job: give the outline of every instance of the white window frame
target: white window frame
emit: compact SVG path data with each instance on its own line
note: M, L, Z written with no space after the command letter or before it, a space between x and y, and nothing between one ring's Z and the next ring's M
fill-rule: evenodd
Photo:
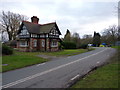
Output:
M42 40L41 45L42 43L42 47L45 47L45 40Z
M22 47L27 47L28 46L28 42L27 41L20 41L19 46ZM24 44L22 43L24 42Z
M31 37L36 38L38 37L37 34L31 34Z
M37 47L37 40L33 40L33 47Z
M44 38L46 36L42 34L42 35L39 36L42 38Z
M51 43L51 47L58 47L58 42L56 41L52 41Z

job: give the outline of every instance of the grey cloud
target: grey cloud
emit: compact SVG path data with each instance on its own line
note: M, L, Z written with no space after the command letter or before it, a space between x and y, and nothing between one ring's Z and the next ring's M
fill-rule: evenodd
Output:
M67 28L71 30L72 32L76 31L77 32L83 32L81 33L85 32L81 30L84 28L79 26L85 26L87 24L103 21L106 21L112 18L113 17L118 17L116 16L115 15L116 8L117 6L117 2L83 2L82 5L83 6L79 5L79 2L76 2L72 3L68 1L62 1L56 2L59 0L52 0L54 1L50 0L45 1L39 0L43 2L25 2L18 3L16 2L0 3L0 10L3 8L5 10L10 10L14 9L18 10L16 11L17 13L20 10L24 10L22 11L26 12L27 9L28 11L30 7L34 7L38 9L37 12L37 14L42 14L37 16L42 16L42 19L40 19L40 22L42 22L44 21L45 23L52 20L56 20L58 23L60 28L64 36L65 31ZM25 14L23 15L27 15L27 13L23 13ZM52 17L55 16L55 18ZM90 31L89 29L88 32ZM73 5L74 4L76 5ZM32 14L32 11L31 12Z
M71 8L70 5L65 3L65 4L62 3L57 7L56 14L62 17L67 17L67 16L76 19L74 20L82 23L80 24L88 23L92 21L92 22L101 21L99 20L103 20L107 19L106 20L114 16L115 10L116 8L117 10L116 5L116 3L114 2L93 2L89 3L84 3L84 4L81 9L80 7L79 9L79 5L78 8Z

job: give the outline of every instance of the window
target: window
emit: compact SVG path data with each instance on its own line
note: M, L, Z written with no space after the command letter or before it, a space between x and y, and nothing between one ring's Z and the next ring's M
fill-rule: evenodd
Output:
M31 37L37 38L38 37L37 34L31 34Z
M46 34L46 37L48 37L48 34Z
M57 47L58 45L57 41L52 41L51 43L51 47Z
M46 36L44 35L40 35L41 38L44 38Z
M37 40L33 40L33 46L36 47L37 47Z
M20 47L27 47L28 46L28 42L26 41L20 41Z
M42 47L45 47L45 40L42 40Z

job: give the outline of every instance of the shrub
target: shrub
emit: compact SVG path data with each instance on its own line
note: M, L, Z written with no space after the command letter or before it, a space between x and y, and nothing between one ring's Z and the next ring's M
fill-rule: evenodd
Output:
M82 46L81 44L79 48L86 49L88 48L88 45L86 44L82 44Z
M76 49L76 44L73 42L63 42L61 43L63 48L64 49Z
M13 54L13 49L12 48L8 46L3 44L2 47L2 54L6 55L10 55Z
M8 41L4 43L6 45L12 47L16 47L17 45L17 41L15 40L11 40L13 41Z

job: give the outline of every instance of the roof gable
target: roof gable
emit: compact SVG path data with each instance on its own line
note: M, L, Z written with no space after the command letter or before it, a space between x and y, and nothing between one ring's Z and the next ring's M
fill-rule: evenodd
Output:
M49 33L53 33L53 32L57 34L61 35L61 32L60 32L58 27L56 23L51 29Z

